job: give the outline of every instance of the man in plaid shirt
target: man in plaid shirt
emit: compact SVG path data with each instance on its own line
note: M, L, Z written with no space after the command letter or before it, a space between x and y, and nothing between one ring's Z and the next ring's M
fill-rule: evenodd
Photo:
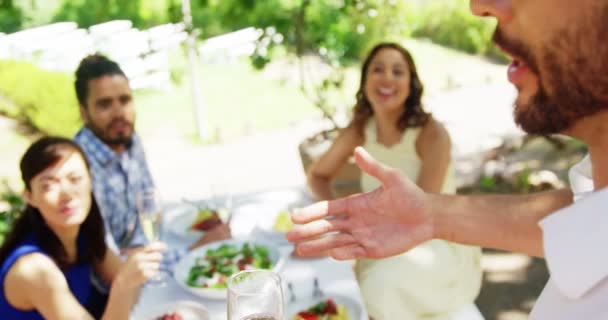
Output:
M74 139L83 149L90 164L93 181L93 191L105 221L107 246L120 253L126 254L147 243L137 215L136 196L139 192L154 188L154 183L150 173L141 141L134 129L135 109L132 92L127 78L117 63L99 54L94 54L83 59L76 72L75 88L80 107L80 112L84 125L76 135ZM229 228L223 224L206 233L193 247L230 237ZM186 250L171 250L165 253L163 266L167 267L176 261Z

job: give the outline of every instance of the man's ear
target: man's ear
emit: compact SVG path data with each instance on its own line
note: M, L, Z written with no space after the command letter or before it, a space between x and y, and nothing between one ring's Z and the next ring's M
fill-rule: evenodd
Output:
M81 104L79 108L80 116L81 119L84 124L85 122L85 124L89 122L88 112L85 106Z

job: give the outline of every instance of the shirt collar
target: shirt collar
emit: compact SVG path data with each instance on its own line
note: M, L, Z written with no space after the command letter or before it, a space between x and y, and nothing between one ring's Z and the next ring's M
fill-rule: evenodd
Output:
M568 173L570 186L574 194L582 194L594 191L594 186L592 173L592 169L590 157L588 153L580 162L571 167Z
M608 276L608 256L602 250L604 244L608 243L608 232L606 232L608 225L608 188L606 188L588 195L569 207L560 210L542 220L539 224L543 231L545 257L551 274L551 279L559 290L566 296L573 299L579 299L597 284Z
M88 141L83 147L88 155L104 166L114 159L119 159L120 155L115 152L106 144L95 135L90 129L86 127L82 127L76 136L82 139ZM133 146L138 142L137 137L134 133L133 138L133 142L129 148L125 149L125 152L131 153Z

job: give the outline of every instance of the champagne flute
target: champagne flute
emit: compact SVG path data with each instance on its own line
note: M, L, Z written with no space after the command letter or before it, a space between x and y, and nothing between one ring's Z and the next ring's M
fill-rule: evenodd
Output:
M278 274L267 270L245 270L231 276L227 282L228 292L228 320L283 320L284 305L281 279Z
M158 192L154 189L148 189L137 193L136 197L138 213L142 230L149 244L150 242L160 241L162 230L162 221L163 217L162 212L162 206ZM167 273L163 270L159 269L159 272L148 282L155 286L164 286L166 283Z

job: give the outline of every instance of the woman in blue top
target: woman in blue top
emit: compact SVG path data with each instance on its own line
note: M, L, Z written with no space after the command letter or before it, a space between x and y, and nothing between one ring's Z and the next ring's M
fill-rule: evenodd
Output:
M20 216L0 249L0 319L93 319L86 309L91 293L90 271L95 271L111 284L110 296L102 319L128 319L130 311L136 300L140 285L156 273L165 247L163 243L154 243L131 255L124 263L105 245L103 221L92 193L91 179L85 156L79 147L71 140L63 138L47 137L32 144L21 159L20 168L25 187L24 196L28 205Z

